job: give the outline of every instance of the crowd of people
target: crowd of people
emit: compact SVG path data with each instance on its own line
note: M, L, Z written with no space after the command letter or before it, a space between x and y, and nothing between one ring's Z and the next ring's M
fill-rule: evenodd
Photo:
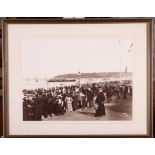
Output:
M23 120L32 120L36 121L37 120L41 120L44 118L51 117L55 115L63 115L68 111L82 111L87 109L88 108L94 108L96 112L95 112L94 116L99 117L105 115L105 109L104 102L108 102L107 103L111 101L113 96L118 99L122 96L126 100L128 92L131 96L132 94L132 87L127 83L118 84L118 82L107 82L103 83L97 83L85 84L77 85L65 86L55 87L48 89L34 89L29 90L25 89L23 91L24 96L23 99Z

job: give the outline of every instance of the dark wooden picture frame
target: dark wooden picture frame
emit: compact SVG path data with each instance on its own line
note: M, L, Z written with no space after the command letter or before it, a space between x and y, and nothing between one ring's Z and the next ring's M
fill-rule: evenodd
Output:
M4 118L4 137L55 137L60 138L58 137L67 138L72 138L76 137L78 138L82 137L91 138L95 137L99 138L104 137L152 137L153 133L153 119L152 121L153 115L153 93L152 86L153 82L152 73L152 63L153 55L152 57L153 51L152 45L153 47L152 40L153 40L152 29L153 22L152 18L93 18L73 19L64 19L58 18L60 19L56 19L51 19L7 19L3 21L3 78L4 76L3 83L3 93L4 97L3 102L4 112L3 110ZM79 135L10 135L9 132L9 102L9 90L8 79L9 75L8 66L8 39L9 41L8 34L8 25L11 24L63 24L103 24L106 23L113 24L122 23L120 24L129 23L147 23L147 39L146 37L147 43L147 93L146 91L147 97L147 134L143 135L135 135L137 134L129 135L119 135L115 134L109 135Z

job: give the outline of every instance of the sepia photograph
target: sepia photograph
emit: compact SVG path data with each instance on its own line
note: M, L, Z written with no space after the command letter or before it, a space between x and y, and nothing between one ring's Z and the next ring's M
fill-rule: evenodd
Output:
M6 19L3 23L3 40L4 86L4 137L80 137L150 137L152 133L152 124L151 120L152 114L152 102L150 97L152 93L152 74L151 70L152 58L152 19L148 18L138 19L119 18L107 19L102 18L90 19L86 18L80 19L57 19L40 19L36 20L20 19Z
M36 39L38 38L28 39L23 38L20 45L21 53L21 61L23 81L23 120L26 121L64 121L81 121L98 120L102 121L107 120L132 120L132 93L133 89L132 84L132 72L133 62L132 64L134 49L134 38L110 37L103 37L97 38L82 37L74 38L70 37L56 38L57 39L50 38Z

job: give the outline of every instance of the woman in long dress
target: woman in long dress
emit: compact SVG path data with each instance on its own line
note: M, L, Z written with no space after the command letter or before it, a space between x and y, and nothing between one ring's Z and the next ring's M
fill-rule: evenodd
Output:
M73 109L72 104L73 100L70 96L66 96L65 101L67 105L67 111L73 111Z
M105 97L103 93L101 87L98 94L97 93L96 104L97 104L96 109L95 117L99 117L98 116L100 117L104 115L105 115L105 110L104 103Z

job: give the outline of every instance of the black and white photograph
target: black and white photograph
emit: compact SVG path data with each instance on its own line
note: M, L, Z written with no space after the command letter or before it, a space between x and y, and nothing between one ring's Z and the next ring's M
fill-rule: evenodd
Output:
M104 36L99 38L81 37L76 38L71 37L45 38L40 39L36 38L29 39L23 38L20 46L21 52L22 80L24 89L23 90L23 120L26 121L82 121L93 121L128 120L132 120L132 94L133 90L132 83L132 74L133 62L132 64L134 49L134 38L130 37L126 38L120 37L109 37Z
M151 19L87 19L72 19L29 20L25 19L21 20L13 20L9 19L4 21L4 36L5 40L3 41L5 54L4 55L4 78L4 83L5 95L4 99L5 105L5 127L5 134L12 136L70 136L141 136L149 136L151 133L151 123L149 117L151 117L151 102L148 97L151 91L151 78L151 73L148 67L151 66L151 35Z

